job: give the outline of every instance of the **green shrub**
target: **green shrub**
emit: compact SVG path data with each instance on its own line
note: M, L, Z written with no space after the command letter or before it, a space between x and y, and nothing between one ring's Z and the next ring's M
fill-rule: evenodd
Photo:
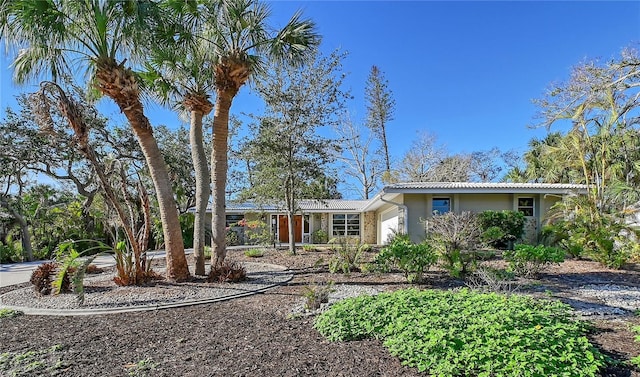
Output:
M398 235L386 246L381 251L375 258L374 262L384 271L388 271L391 268L397 268L404 272L405 277L409 283L422 281L424 273L433 265L437 262L438 256L431 246L425 243L417 244L412 243L407 235Z
M502 211L485 211L479 214L479 219L482 231L482 239L491 246L501 249L510 249L514 242L522 237L524 230L525 219L524 214L518 211L512 211L504 210Z
M20 262L23 260L23 256L22 247L19 241L15 241L9 236L6 241L6 244L0 241L0 264L9 263Z
M553 376L581 377L596 376L605 358L591 345L586 337L587 325L573 318L570 307L558 301L537 300L528 296L481 293L465 289L454 291L418 290L411 289L371 296L364 296L340 301L316 318L315 328L330 341L381 338L386 347L405 364L433 376Z
M311 252L319 250L313 245L309 244L303 244L302 247L303 251L307 252Z
M264 256L264 251L260 249L249 249L244 251L244 255L248 257L255 258L261 257Z
M503 257L509 264L510 269L519 276L530 277L534 277L539 274L546 265L553 263L560 263L564 261L564 251L557 248L540 245L536 246L524 244L517 244L514 250L504 252Z
M619 269L640 251L637 241L640 237L640 231L629 226L619 213L598 212L594 213L582 206L574 201L565 202L561 201L552 207L552 211L557 219L549 226L544 229L545 241L550 244L561 247L573 256L585 256L599 262L606 267ZM567 212L571 214L571 219L567 220L564 216Z
M631 330L636 334L634 340L636 342L640 342L640 326L633 326ZM631 357L630 363L635 366L639 368L640 368L640 355L637 356L632 358Z
M272 244L274 240L274 236L266 222L260 219L254 220L249 220L251 221L243 220L237 224L244 227L245 240L247 244L252 245L259 245L266 246Z
M194 234L195 216L193 213L184 213L179 216L179 221L183 239L184 248L193 248L194 238L193 239Z
M319 230L315 230L312 234L312 242L316 244L323 244L328 242L328 236L327 232L321 229L317 229Z
M230 228L227 228L225 236L225 242L227 246L234 246L239 245L240 240L239 239L238 233L234 230Z
M473 251L466 251L454 249L448 253L440 255L440 266L449 272L450 275L455 278L463 278L477 269L477 262L476 253Z

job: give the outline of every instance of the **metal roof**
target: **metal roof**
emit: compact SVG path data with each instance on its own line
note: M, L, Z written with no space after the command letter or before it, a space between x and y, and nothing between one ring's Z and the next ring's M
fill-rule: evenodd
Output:
M367 200L349 200L332 199L328 200L299 200L297 204L300 210L307 213L322 212L359 212L370 202ZM286 207L271 204L267 205L261 205L249 202L238 203L234 202L227 202L226 212L263 212L284 212ZM206 211L212 211L209 206Z
M586 190L587 186L579 184L551 183L519 183L471 182L411 182L407 183L399 183L386 186L382 192L405 192L409 190L466 190L470 192L476 192L479 190L496 190L500 192L516 190L530 190L533 192L553 190Z
M550 183L501 183L489 182L485 183L471 182L411 182L386 185L374 198L367 200L343 200L339 199L317 200L299 200L298 204L300 212L309 213L334 212L362 212L374 210L385 204L383 200L393 200L397 195L414 193L421 194L495 194L499 193L522 194L538 194L565 195L571 192L586 193L588 186L580 184ZM226 213L263 212L285 212L285 206L275 204L261 205L250 202L236 202L228 201L226 209ZM209 206L206 211L212 211Z

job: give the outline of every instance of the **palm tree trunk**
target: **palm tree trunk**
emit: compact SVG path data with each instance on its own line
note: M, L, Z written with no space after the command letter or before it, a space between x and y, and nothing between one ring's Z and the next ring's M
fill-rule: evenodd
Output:
M134 118L127 116L137 137L147 163L155 188L163 230L166 253L166 263L167 267L166 276L168 280L183 281L188 280L190 276L184 250L184 246L177 209L166 165L160 150L153 135L147 118L140 114L134 114ZM142 119L146 120L147 125L134 124L132 119Z
M213 187L212 198L212 251L211 262L212 266L222 263L226 257L226 245L225 238L226 232L225 195L228 164L227 156L228 142L228 132L229 112L232 102L234 94L218 89L216 99L213 129L213 146L211 162L212 166L212 175L211 179Z
M143 110L136 78L131 71L113 61L98 62L98 69L96 76L101 91L114 100L128 120L137 138L147 164L155 188L163 230L166 253L166 278L171 281L184 281L189 279L190 275L187 264L178 213L166 165L153 133L151 125Z
M205 231L206 209L210 193L210 175L204 148L203 137L203 128L202 124L203 114L201 111L191 111L190 139L192 159L195 171L196 185L196 196L193 244L195 264L195 275L205 275L204 257Z

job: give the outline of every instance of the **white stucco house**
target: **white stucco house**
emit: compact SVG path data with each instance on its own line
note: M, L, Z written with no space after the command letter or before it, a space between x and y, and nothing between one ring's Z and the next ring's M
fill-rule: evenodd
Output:
M399 231L408 234L415 243L421 241L425 234L423 220L440 213L469 211L478 213L487 210L513 210L523 212L527 220L524 237L531 241L536 241L540 229L550 208L565 195L572 193L586 193L587 186L573 184L521 183L420 182L390 184L369 200L300 200L299 210L294 219L294 232L295 242L304 244L314 242L313 235L317 230L322 230L331 238L343 236L358 238L361 242L371 244L385 244L391 235ZM276 205L258 207L252 204L229 202L226 209L227 226L233 226L243 219L249 220L259 218L271 227L272 234L282 243L288 242L288 227L285 211Z

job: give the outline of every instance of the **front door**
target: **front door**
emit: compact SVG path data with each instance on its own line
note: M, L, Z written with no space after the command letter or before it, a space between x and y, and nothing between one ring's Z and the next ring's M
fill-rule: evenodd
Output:
M278 227L279 231L278 233L280 242L285 243L289 242L288 221L287 215L278 215ZM294 229L294 238L296 243L302 242L302 231L303 219L302 215L294 215L293 221Z
M517 210L522 213L523 213L525 217L524 230L522 237L522 241L532 244L536 244L538 235L538 230L537 226L538 222L536 211L536 202L535 197L517 197Z

